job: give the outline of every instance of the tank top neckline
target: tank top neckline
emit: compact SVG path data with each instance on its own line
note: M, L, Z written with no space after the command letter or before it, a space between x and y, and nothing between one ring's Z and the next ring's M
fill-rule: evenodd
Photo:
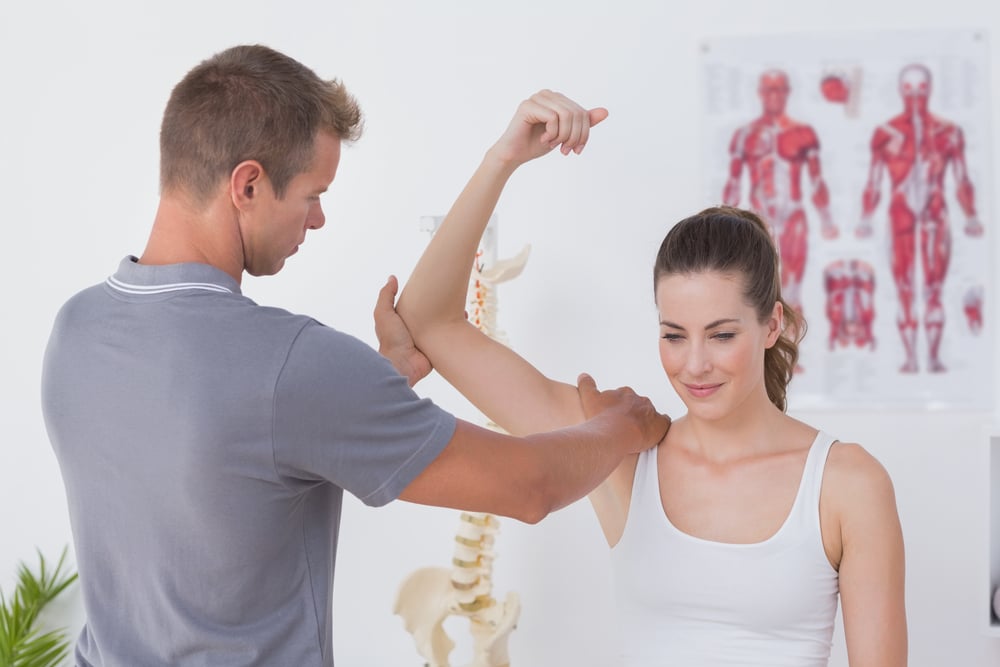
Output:
M815 459L822 452L825 462L825 455L835 440L819 429L809 448L791 508L776 531L763 540L745 543L737 542L724 542L695 536L680 529L671 521L663 505L657 463L658 447L651 448L646 473L652 477L659 512L667 529L681 538L705 545L726 549L749 549L766 547L779 540L798 512L803 511L803 496L808 481L818 468L821 473L823 466L817 464ZM816 511L818 520L818 501L814 511Z

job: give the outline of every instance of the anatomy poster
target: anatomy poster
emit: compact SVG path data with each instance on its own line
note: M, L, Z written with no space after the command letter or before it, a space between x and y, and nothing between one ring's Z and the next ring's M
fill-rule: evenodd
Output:
M983 32L959 31L721 37L704 40L702 55L705 205L721 203L753 209L767 221L781 258L782 293L787 303L802 312L809 326L789 395L791 407L904 406L990 408L991 400L993 284L990 248L996 225L991 213L988 45Z

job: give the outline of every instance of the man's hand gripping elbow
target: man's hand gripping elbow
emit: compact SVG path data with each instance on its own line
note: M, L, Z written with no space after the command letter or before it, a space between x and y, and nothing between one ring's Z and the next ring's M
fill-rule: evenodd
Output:
M395 299L398 289L398 282L395 276L389 276L387 282L380 290L373 313L376 335L379 341L379 352L390 361L399 373L407 378L409 386L413 386L432 370L432 365L428 358L416 347L408 329L395 310Z

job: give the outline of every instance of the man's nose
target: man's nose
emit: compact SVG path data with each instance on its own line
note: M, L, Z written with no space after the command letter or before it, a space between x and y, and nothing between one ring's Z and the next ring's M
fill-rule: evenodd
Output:
M314 208L310 213L307 223L307 228L316 230L322 228L325 224L325 215L320 204L316 204Z

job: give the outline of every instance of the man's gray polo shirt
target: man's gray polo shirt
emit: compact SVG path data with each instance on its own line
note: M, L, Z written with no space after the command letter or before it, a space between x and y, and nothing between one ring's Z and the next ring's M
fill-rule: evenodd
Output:
M343 489L372 506L392 501L448 443L456 420L426 399L419 399L389 362L359 340L302 316L252 303L228 274L203 264L146 266L127 256L111 279L71 297L58 314L46 353L42 393L44 416L65 482L87 619L75 653L80 666L223 665L332 666L331 594Z

